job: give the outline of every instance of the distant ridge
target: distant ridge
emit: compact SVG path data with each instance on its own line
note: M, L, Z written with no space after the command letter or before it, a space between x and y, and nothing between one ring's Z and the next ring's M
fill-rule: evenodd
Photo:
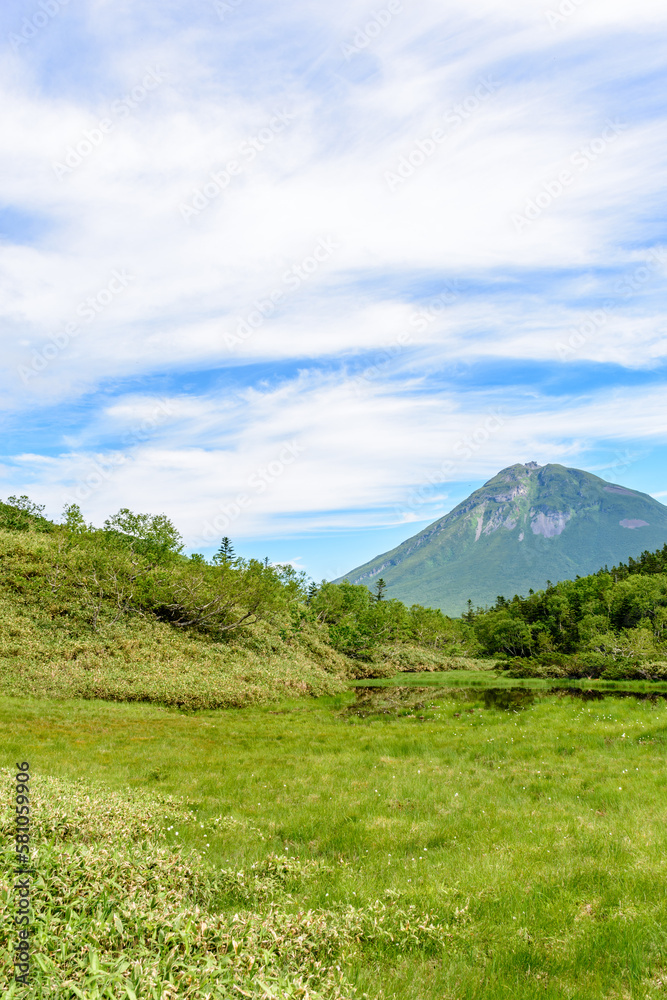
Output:
M667 507L648 495L606 481L590 473L556 464L539 465L534 461L505 468L446 515L394 548L339 578L371 587L381 575L387 585L386 597L439 608L454 616L464 611L469 597L475 606L493 603L498 595L509 597L545 587L548 580L554 582L594 573L606 564L612 565L667 544Z

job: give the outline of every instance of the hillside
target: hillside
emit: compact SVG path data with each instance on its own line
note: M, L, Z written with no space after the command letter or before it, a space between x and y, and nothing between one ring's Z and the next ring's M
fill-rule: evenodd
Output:
M460 623L453 623L436 611L404 608L399 602L374 602L366 587L328 585L307 589L303 574L255 560L222 557L209 563L201 555L181 556L178 532L166 518L121 511L100 530L84 524L79 511L70 507L64 524L54 524L42 516L40 508L24 497L0 506L0 694L97 698L119 701L145 701L193 709L238 706L301 695L331 694L342 691L351 677L391 675L398 670L447 669L452 654L462 652Z
M553 463L540 467L533 462L504 469L443 517L393 549L344 575L351 583L371 586L381 576L387 584L386 596L437 608L452 616L462 614L469 598L476 605L489 605L500 595L507 597L546 587L548 581L566 580L596 572L602 566L638 556L642 551L661 548L667 541L667 507L647 495L604 480L589 473Z
M501 600L488 610L476 609L455 620L440 611L374 594L363 584L311 582L291 568L234 557L229 541L209 563L200 555L182 556L179 534L165 516L136 515L124 509L98 529L84 524L77 509L69 509L63 525L49 522L27 498L10 498L14 504L0 504L0 694L57 698L77 697L149 702L189 709L243 706L292 696L336 694L355 678L388 676L400 671L440 671L459 667L493 669L492 660L522 657L521 671L547 665L581 675L667 677L667 547L593 575L562 582L522 599Z

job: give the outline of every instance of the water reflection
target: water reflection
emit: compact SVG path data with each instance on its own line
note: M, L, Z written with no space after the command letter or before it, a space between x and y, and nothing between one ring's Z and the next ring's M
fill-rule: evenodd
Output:
M364 718L373 715L414 718L432 718L445 708L456 708L455 716L481 708L513 712L523 711L533 705L537 699L549 697L574 698L585 701L600 701L606 698L631 698L638 701L657 702L667 700L667 691L643 691L586 689L578 687L557 686L539 689L524 687L435 687L393 686L383 687L355 687L355 702L344 709L342 714Z
M667 691L633 691L612 689L608 690L592 689L586 689L575 687L554 687L545 692L550 695L565 695L587 701L600 701L606 698L631 698L637 701L645 701L655 703L659 701L667 700Z
M525 709L534 703L535 699L535 694L533 690L526 688L490 688L484 691L484 706L487 708L495 708L508 711L515 711Z

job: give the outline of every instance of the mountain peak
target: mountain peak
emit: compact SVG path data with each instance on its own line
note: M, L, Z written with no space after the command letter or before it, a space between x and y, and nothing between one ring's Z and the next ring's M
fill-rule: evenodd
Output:
M493 603L498 595L508 597L543 588L548 581L592 574L606 564L612 565L640 555L642 551L661 548L667 541L667 508L650 496L608 482L590 473L554 463L541 466L532 461L503 469L444 516L392 550L346 574L345 580L369 585L381 574L387 585L387 597L440 608L448 614L461 614L469 597L476 605Z

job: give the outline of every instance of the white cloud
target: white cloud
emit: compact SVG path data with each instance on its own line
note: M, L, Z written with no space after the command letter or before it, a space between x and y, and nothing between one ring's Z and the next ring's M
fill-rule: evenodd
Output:
M104 421L120 433L154 419L150 427L124 449L104 453L81 449L53 457L26 454L15 457L9 479L31 494L36 479L40 500L55 514L66 501L80 503L88 518L98 523L122 505L141 510L162 509L176 521L190 545L199 546L206 528L220 515L218 535L232 526L235 538L285 531L288 521L291 531L399 523L426 518L434 503L443 505L442 485L486 478L515 461L578 463L594 442L637 441L666 444L663 394L657 390L643 392L641 409L633 405L633 392L611 392L594 399L534 399L528 413L494 406L488 397L466 402L445 396L438 399L390 393L380 384L360 398L347 380L306 374L273 390L252 390L233 401L212 398L162 399L168 418L157 422L155 400L130 398L105 409ZM414 504L415 490L431 482L435 485L421 500Z
M664 111L659 105L664 3L584 0L551 26L545 14L563 5L519 0L407 4L361 52L347 59L341 49L372 16L362 0L327 6L307 0L255 9L245 3L221 23L212 5L88 2L83 5L89 59L99 55L95 86L46 84L38 44L25 46L0 75L0 129L11 138L0 154L3 202L44 224L44 233L31 244L9 234L0 244L4 369L0 379L0 404L8 415L71 404L120 379L141 388L89 406L89 415L62 435L61 455L40 456L37 442L5 466L4 476L36 483L52 506L92 476L102 480L85 501L97 521L122 504L151 510L162 501L192 539L220 505L229 505L290 440L305 450L244 508L235 529L247 535L278 526L293 513L302 527L375 523L447 458L460 462L454 475L485 476L518 459L574 461L595 443L621 439L662 440L659 393L649 388L635 407L631 390L592 385L585 398L526 396L520 386L488 391L438 388L436 375L447 366L472 362L597 363L647 371L665 359L663 263L645 248L658 243L658 208L665 174ZM157 375L227 368L228 393L166 391L160 418L144 385ZM464 437L478 429L497 406L505 406L506 422L460 466ZM252 387L240 366L268 362L302 368L301 375ZM463 290L425 326L414 319L445 283L459 279ZM118 270L133 277L87 321L82 316L88 297L97 302ZM335 246L302 281L287 283L324 239ZM363 352L370 376L361 384L349 377ZM250 319L275 292L281 299L256 325ZM72 146L71 171L53 170ZM515 224L531 203L539 208L523 227ZM229 345L244 321L254 332ZM122 101L135 90L135 107L126 115ZM65 344L62 330L72 322L80 327ZM186 222L182 206L203 205ZM112 125L94 142L105 118Z

